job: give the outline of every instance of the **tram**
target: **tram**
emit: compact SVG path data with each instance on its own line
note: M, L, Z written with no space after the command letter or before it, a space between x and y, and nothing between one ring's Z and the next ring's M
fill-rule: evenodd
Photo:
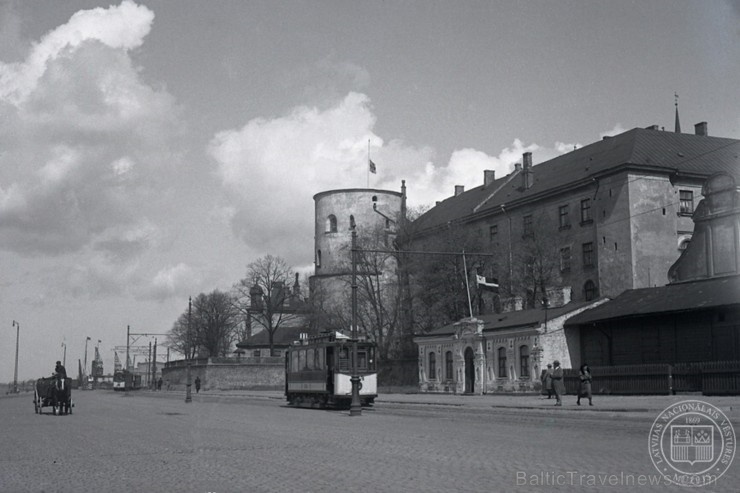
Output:
M288 404L299 407L317 407L322 408L331 407L346 408L350 406L352 397L351 377L353 369L352 352L352 343L350 338L338 332L325 332L315 336L311 336L294 342L285 355L285 393ZM361 404L365 406L372 405L377 394L376 344L365 341L357 341L357 371L360 378L360 388L359 393Z
M124 369L120 370L115 370L113 378L113 389L116 391L122 391L137 390L141 388L141 376Z

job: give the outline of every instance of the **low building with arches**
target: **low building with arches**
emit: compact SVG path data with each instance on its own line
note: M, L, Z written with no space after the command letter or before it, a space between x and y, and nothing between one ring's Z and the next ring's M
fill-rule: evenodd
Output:
M566 321L578 313L606 302L606 298L586 302L569 301L570 290L566 288L560 302L546 308L513 311L467 318L415 337L414 341L418 347L419 391L425 392L482 394L500 392L527 392L540 390L540 372L547 364L558 359L564 368L577 368L580 364L580 331L563 327Z

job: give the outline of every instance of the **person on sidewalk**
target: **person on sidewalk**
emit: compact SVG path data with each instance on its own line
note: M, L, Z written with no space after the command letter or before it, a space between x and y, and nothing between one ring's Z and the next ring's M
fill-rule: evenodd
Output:
M562 397L565 393L565 389L563 377L563 370L560 366L560 362L556 359L553 363L554 368L552 376L552 387L557 401L555 406L562 406Z
M593 406L592 399L592 378L591 374L590 369L587 364L582 364L580 368L579 379L580 377L577 405L581 405L580 404L581 397L587 397L589 402L589 406Z
M201 385L201 381L199 377L197 377L196 376L194 384L195 382L196 393L200 393L199 392Z
M547 394L547 399L551 399L553 391L552 382L552 376L553 372L552 368L552 364L547 364L547 369L542 371L541 380L543 389Z

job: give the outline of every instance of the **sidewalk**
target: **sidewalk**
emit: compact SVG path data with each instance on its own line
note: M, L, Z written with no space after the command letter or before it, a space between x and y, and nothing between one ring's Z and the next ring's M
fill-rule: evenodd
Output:
M397 404L448 406L474 408L501 408L564 411L645 413L657 416L661 411L678 402L689 400L696 400L706 402L718 408L734 422L740 422L740 396L704 396L700 394L678 395L624 396L612 395L597 395L593 397L594 406L588 406L588 399L581 399L581 406L576 406L576 395L564 395L562 407L555 407L555 397L548 400L545 396L528 394L523 395L511 394L461 395L449 394L415 393L379 393L375 404L391 403ZM200 391L207 395L260 397L268 399L285 400L282 391L237 390L211 391Z

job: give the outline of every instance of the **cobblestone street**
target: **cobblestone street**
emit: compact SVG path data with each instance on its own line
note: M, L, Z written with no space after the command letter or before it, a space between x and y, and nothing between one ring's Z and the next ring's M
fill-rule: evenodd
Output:
M651 412L620 412L554 409L546 402L538 409L512 407L515 398L523 402L541 402L538 397L509 397L509 406L492 407L486 399L435 399L422 396L383 396L375 407L364 411L361 417L349 417L347 412L287 408L276 393L232 395L197 394L190 405L184 404L181 393L150 393L144 391L127 395L102 391L74 393L75 413L69 416L35 415L30 394L0 398L0 411L5 418L0 437L0 490L4 492L167 491L199 492L444 491L492 492L563 491L687 491L681 487L640 483L660 480L648 454L648 432L656 415ZM736 491L740 477L737 460L716 486L700 488L704 491ZM731 417L737 429L737 413Z

